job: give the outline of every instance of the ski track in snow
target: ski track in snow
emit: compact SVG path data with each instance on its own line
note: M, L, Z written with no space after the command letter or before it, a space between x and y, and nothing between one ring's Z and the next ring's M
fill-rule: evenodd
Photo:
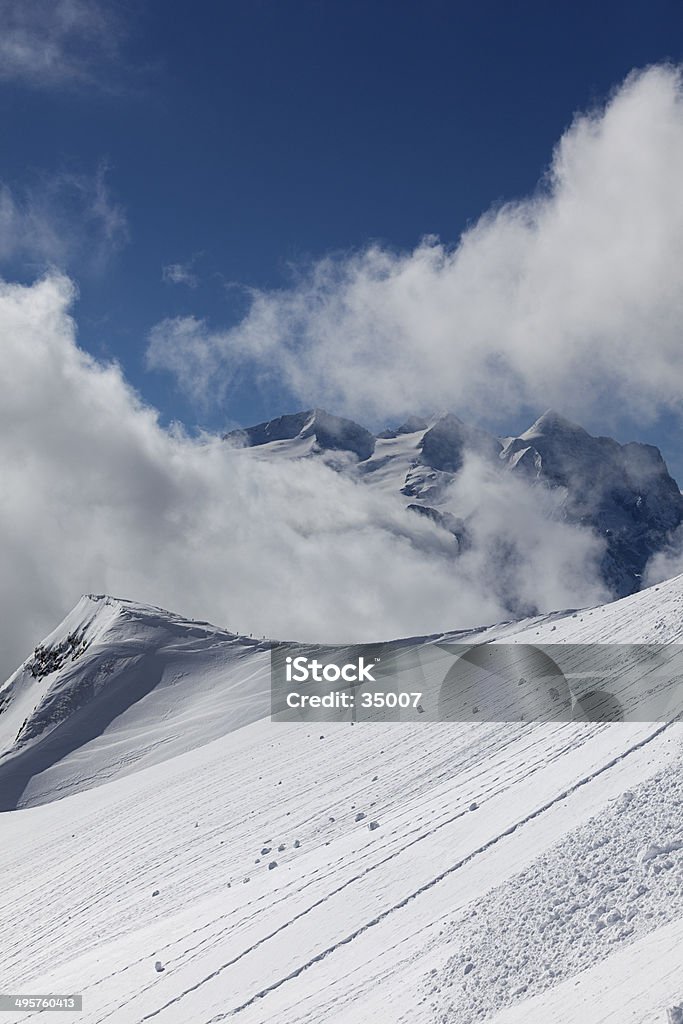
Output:
M609 1020L600 992L609 982L609 962L625 963L630 948L657 949L683 912L681 904L681 745L683 728L677 724L446 724L288 725L249 720L249 699L263 700L263 647L171 616L173 654L165 639L165 613L109 603L94 648L138 624L163 661L161 684L84 746L69 751L27 785L24 809L2 813L3 991L83 991L84 1013L63 1015L65 1024L130 1024L150 1020L166 1024L212 1024L235 1017L242 1024L317 1024L321 1019L340 1024L459 1024L513 1014L527 1003L540 1022L555 993L576 976L598 993L590 1005L576 998L579 1024ZM477 637L558 643L678 641L683 634L683 582L679 579L613 605L497 627ZM569 914L575 880L570 871L578 856L586 859L597 892L611 881L613 864L625 865L623 892L646 888L634 901L641 909L632 930L611 944L624 908L591 901ZM36 691L18 675L17 714L25 717ZM582 922L581 945L568 924L553 939L553 976L544 967L558 922ZM6 1014L8 1023L36 1018L38 1013ZM513 939L508 932L521 917L527 928ZM227 698L217 653L232 684ZM38 702L51 698L40 680ZM551 894L562 901L554 919ZM630 988L623 1000L643 1000Z
M418 889L334 945L321 952L298 968L286 977L272 984L269 988L259 992L246 1002L228 1013L218 1015L212 1018L208 1024L213 1024L217 1021L239 1013L260 998L294 978L342 946L352 941L364 932L373 927L433 886L438 884L451 873L458 870L474 858L483 854L495 844L549 809L558 802L565 799L582 786L587 784L604 771L608 770L634 750L639 749L668 727L665 725L591 775L579 780L568 790L491 839L485 844L435 877ZM462 812L455 817L462 817L467 812ZM419 839L427 838L431 834L427 833Z

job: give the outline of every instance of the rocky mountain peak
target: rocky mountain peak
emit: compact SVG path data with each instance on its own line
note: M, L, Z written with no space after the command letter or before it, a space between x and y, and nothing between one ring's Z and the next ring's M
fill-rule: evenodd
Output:
M469 426L452 413L446 413L438 418L436 422L426 431L420 444L423 462L433 469L455 473L462 467L465 455L469 452L488 459L497 459L501 450L500 441L480 428Z
M298 438L314 437L321 450L346 451L353 453L362 461L370 457L374 453L375 437L368 430L351 420L335 416L320 408L315 408L283 416L223 435L224 440L250 447L256 447L276 441L291 440Z

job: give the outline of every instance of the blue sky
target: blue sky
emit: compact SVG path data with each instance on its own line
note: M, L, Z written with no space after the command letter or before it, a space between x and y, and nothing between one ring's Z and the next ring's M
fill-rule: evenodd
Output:
M233 367L230 385L213 404L190 397L170 374L147 368L145 355L149 333L161 320L192 316L220 331L242 320L249 307L249 289L289 288L295 269L330 253L356 251L375 241L388 251L411 250L428 234L451 244L491 206L531 194L574 114L603 101L634 67L683 59L683 8L675 2L536 3L356 2L194 2L98 3L74 0L51 3L1 1L0 20L4 37L0 90L3 141L0 174L18 238L0 247L2 275L29 282L49 263L65 268L81 292L75 309L81 344L97 356L119 359L130 382L169 419L214 429L257 420L319 402L314 378L309 394L255 373L249 359ZM659 441L675 465L679 422L666 410L637 430L633 422L615 428L626 435ZM512 429L527 425L527 408L505 418ZM595 430L612 428L594 410L587 422ZM382 414L374 409L366 418L375 423Z

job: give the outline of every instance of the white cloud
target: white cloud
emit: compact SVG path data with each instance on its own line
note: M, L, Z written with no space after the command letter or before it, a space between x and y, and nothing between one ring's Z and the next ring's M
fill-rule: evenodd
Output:
M256 634L327 641L383 639L505 618L511 601L563 606L600 599L603 590L595 582L595 541L589 533L547 519L519 482L494 480L475 462L467 466L458 485L458 501L469 510L480 507L473 548L461 561L453 558L453 540L423 517L407 513L400 502L353 483L321 463L269 464L210 437L198 441L160 427L155 411L141 403L116 365L99 363L76 346L74 322L68 313L74 289L67 278L52 274L30 287L0 283L0 559L4 567L0 579L0 678L4 678L84 592L108 592L150 602ZM526 562L516 581L496 575L501 545Z
M205 324L193 317L179 317L166 319L152 328L146 352L146 360L148 369L163 369L172 372L182 384L183 388L198 405L203 405L209 396L214 395L214 383L217 376L221 381L221 394L228 382L223 355L214 342L213 336L205 330Z
M646 566L644 574L643 585L649 587L683 573L683 528L679 527L673 534L667 547L653 555Z
M149 365L173 372L190 394L210 390L219 399L236 371L249 364L264 380L277 379L298 396L315 395L318 403L367 420L447 407L466 417L553 405L580 419L598 410L603 421L615 411L638 421L667 407L679 410L683 388L683 96L680 68L657 66L630 76L601 109L576 117L555 150L548 174L533 197L494 209L464 234L454 249L427 238L411 253L396 253L374 245L354 255L324 258L300 273L290 289L253 292L249 314L234 329L216 330L198 318L163 320L151 334Z
M535 485L471 455L455 479L447 499L450 507L457 509L459 517L466 519L469 545L457 561L457 575L462 580L474 581L474 588L478 593L494 595L509 617L533 613L538 609L549 611L610 600L610 594L599 578L597 566L604 551L604 542L589 530L570 525L563 519L564 488L551 489Z
M0 0L0 80L15 81L40 87L102 83L102 75L105 65L115 59L120 39L120 26L109 5L98 0Z
M83 263L90 271L101 272L111 258L128 240L128 224L123 208L112 199L106 181L107 166L102 163L93 175L62 171L52 175L45 175L17 191L0 182L0 262L42 267L50 264L65 269L75 263Z
M186 263L174 263L166 265L162 268L162 279L168 283L175 284L182 284L192 288L198 287L198 279L192 268L195 260L191 260Z

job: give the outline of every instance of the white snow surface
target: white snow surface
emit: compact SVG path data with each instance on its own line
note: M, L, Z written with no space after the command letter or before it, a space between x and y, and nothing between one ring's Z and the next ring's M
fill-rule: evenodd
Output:
M83 992L84 1013L62 1013L59 1021L185 1024L267 1024L461 1024L490 1019L498 1024L666 1022L666 1009L683 1001L683 733L680 723L281 724L268 719L269 663L266 643L162 611L107 597L87 597L0 690L0 795L8 809L1 814L2 993ZM415 645L470 638L555 643L679 643L683 635L683 576L613 604L496 626L478 632L414 640ZM36 1013L7 1014L8 1023L35 1019Z

